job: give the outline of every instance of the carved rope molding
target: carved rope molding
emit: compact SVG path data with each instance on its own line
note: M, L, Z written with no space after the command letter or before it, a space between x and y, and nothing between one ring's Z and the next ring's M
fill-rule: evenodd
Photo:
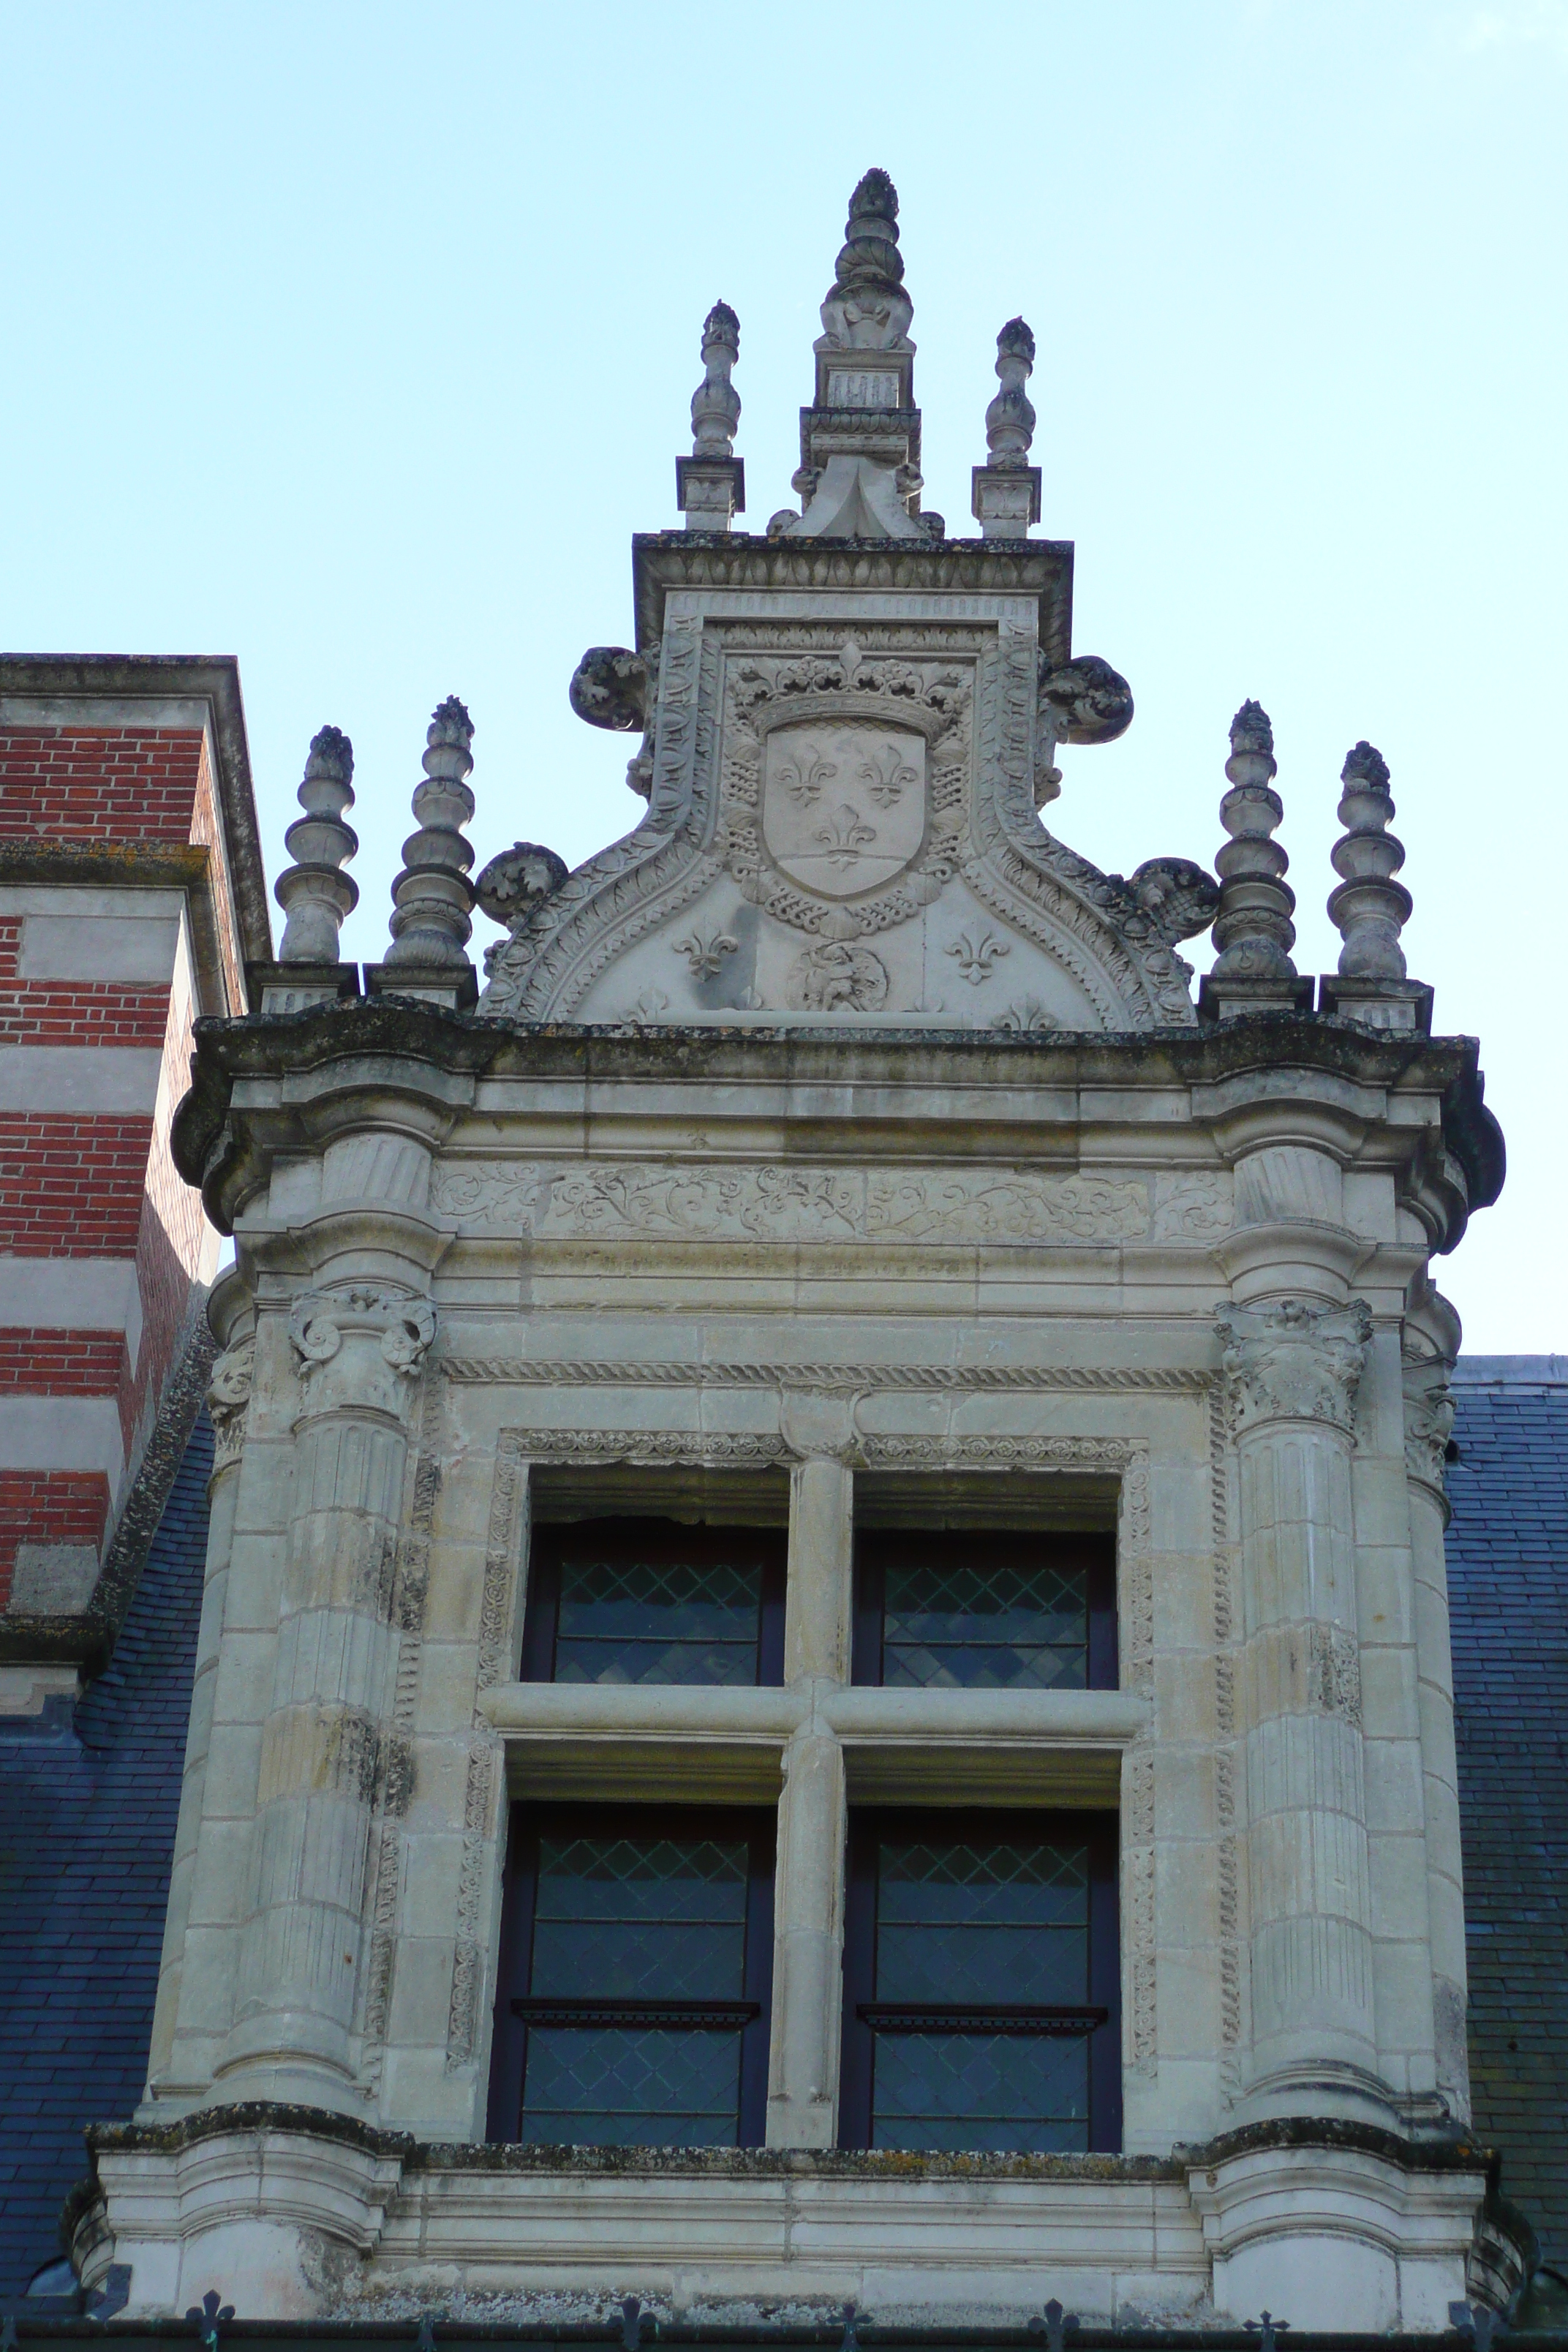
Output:
M936 1366L879 1364L709 1363L447 1357L441 1366L447 1379L457 1383L560 1388L577 1386L812 1389L974 1393L1115 1391L1196 1394L1213 1386L1214 1374L1196 1368Z

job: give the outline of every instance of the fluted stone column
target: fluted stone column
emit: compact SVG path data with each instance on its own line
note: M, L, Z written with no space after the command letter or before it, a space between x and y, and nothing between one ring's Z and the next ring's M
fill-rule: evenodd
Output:
M1237 1421L1244 1626L1243 1679L1250 1900L1253 2047L1247 2105L1257 2113L1366 2113L1376 2101L1376 2051L1351 1475L1352 1416L1371 1323L1365 1306L1319 1311L1288 1299L1269 1307L1232 1309L1220 1318L1224 1361Z
M1468 2123L1470 2107L1467 2028L1468 1984L1450 1638L1444 1538L1449 1514L1444 1486L1444 1460L1455 1414L1447 1382L1459 1345L1458 1319L1446 1302L1432 1291L1424 1315L1407 1321L1404 1372L1405 1445L1414 1576L1414 1597L1437 2088L1456 2120Z
M308 1294L295 1301L289 1326L300 1381L294 1501L283 1579L270 1705L263 1728L235 2014L217 2082L223 2096L291 2099L357 2111L363 2101L353 2065L353 2030L361 1969L368 1840L376 1802L407 1769L390 1729L399 1639L394 1618L395 1550L408 1450L408 1423L419 1370L435 1332L435 1311L426 1298L369 1283Z
M226 1591L236 1518L239 1469L254 1361L254 1314L237 1279L231 1274L213 1299L215 1317L228 1343L214 1362L205 1398L215 1433L214 1465L208 1482L208 1537L183 1780L149 2058L148 2092L151 2102L165 2088L174 2059L176 2025L210 1749Z
M836 2143L842 1998L843 1891L847 1809L843 1753L837 1737L817 1721L814 1709L787 1742L778 1830L773 1991L767 2138L773 2147L827 2147ZM786 1685L816 1699L848 1680L852 1562L852 1474L847 1462L852 1417L847 1399L804 1397L785 1400L784 1432L804 1457L792 1472L784 1670Z

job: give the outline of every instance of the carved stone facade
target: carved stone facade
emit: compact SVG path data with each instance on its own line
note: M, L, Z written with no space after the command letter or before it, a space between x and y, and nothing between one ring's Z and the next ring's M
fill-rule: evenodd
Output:
M891 184L874 173L857 194L805 427L801 497L762 538L731 532L733 314L710 318L687 532L637 542L638 651L595 647L573 688L593 723L644 730L644 822L572 876L521 843L478 886L507 929L477 1013L458 981L400 993L391 961L366 999L209 1026L176 1130L183 1168L237 1253L217 1298L214 1554L151 2083L137 2126L100 2136L78 2241L89 2279L129 2262L134 2311L182 2310L216 2275L243 2314L438 2313L450 2291L586 2315L623 2291L687 2315L868 2300L880 2317L1020 2322L1056 2292L1095 2317L1280 2312L1300 2326L1433 2328L1468 2288L1494 2300L1517 2263L1465 2133L1463 1921L1442 1572L1444 1381L1458 1333L1428 1276L1502 1176L1471 1044L1306 1009L1289 962L1259 712L1237 735L1223 925L1246 951L1201 1023L1174 943L1215 917L1219 890L1190 860L1152 858L1128 882L1097 874L1039 824L1058 744L1120 732L1131 698L1108 664L1070 659L1071 549L1026 540L1025 330L1013 321L977 541L951 542L919 508L918 427ZM537 1795L626 1799L776 1806L778 1860L765 2147L709 2151L484 2148L508 1804ZM1121 2149L950 2158L841 2147L838 2070L846 1822L867 1803L1091 1809L1118 1816ZM788 1525L780 1686L559 1685L521 1677L535 1515L722 1511L726 1496ZM873 1507L905 1527L997 1523L1114 1536L1117 1686L1015 1690L864 1686L849 1675L854 1531Z

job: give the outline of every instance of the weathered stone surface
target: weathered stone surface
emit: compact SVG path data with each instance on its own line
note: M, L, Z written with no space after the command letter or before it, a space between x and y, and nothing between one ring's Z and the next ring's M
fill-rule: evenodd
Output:
M802 514L764 541L700 527L637 542L637 652L596 648L572 688L584 717L644 737L632 770L647 818L574 874L522 843L480 877L481 902L507 926L479 1013L397 992L395 955L372 1001L204 1026L176 1150L237 1254L221 1295L210 1600L152 2078L138 2129L99 2137L77 2245L90 2277L129 2261L134 2312L174 2311L218 2273L247 2315L435 2311L458 2283L504 2316L598 2314L610 2286L689 2315L863 2299L884 2319L1015 2322L1058 2293L1085 2314L1251 2316L1281 2279L1298 2326L1432 2326L1477 2278L1501 2299L1519 2260L1464 2134L1463 1957L1441 1552L1444 1372L1458 1339L1427 1273L1503 1174L1471 1043L1309 1014L1295 972L1268 721L1249 704L1234 727L1220 883L1176 856L1104 877L1043 829L1058 746L1111 740L1132 715L1125 679L1070 648L1070 551L1008 537L940 542L918 514L918 423L892 184L874 172L855 194L803 430ZM1071 2159L899 2156L838 2150L846 1817L868 1802L1114 1809L1118 1816L1122 2150ZM778 1807L766 2148L696 2152L484 2147L508 1801L516 1793ZM574 1687L519 1680L533 1520L546 1512L717 1515L788 1528L781 1688ZM854 1528L866 1514L918 1539L934 1521L1115 1535L1118 1689L871 1689L851 1682ZM447 714L434 831L404 896L461 962L466 745ZM705 496L731 460L731 324L710 315L689 484ZM989 472L1017 483L1028 445L1023 331L1008 331ZM1212 919L1224 953L1201 1029L1175 943Z

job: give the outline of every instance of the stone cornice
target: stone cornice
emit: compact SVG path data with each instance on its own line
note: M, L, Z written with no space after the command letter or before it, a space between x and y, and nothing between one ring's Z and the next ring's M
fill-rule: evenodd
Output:
M1073 542L1040 541L1000 544L980 541L796 540L684 531L636 535L633 541L635 628L638 647L658 644L662 632L665 597L672 590L815 591L1022 595L1038 600L1040 643L1054 665L1070 657Z
M630 1100L642 1085L702 1087L704 1122L722 1122L726 1086L760 1095L784 1098L794 1087L816 1092L812 1125L824 1135L840 1123L928 1129L930 1149L948 1150L956 1116L970 1156L979 1131L993 1156L1026 1136L1030 1152L1091 1122L1103 1137L1119 1107L1163 1088L1193 1095L1192 1129L1209 1128L1205 1093L1223 1126L1244 1098L1290 1125L1303 1092L1318 1097L1318 1120L1342 1118L1352 1139L1380 1128L1379 1153L1407 1164L1440 1250L1455 1246L1469 1211L1496 1200L1505 1171L1502 1135L1484 1102L1475 1039L1376 1035L1318 1015L1264 1015L1205 1032L1074 1035L735 1031L664 1027L630 1034L595 1026L502 1023L406 1000L324 1005L289 1016L198 1023L192 1085L173 1127L176 1161L222 1232L265 1172L269 1151L286 1139L296 1150L330 1109L363 1105L367 1124L397 1097L460 1110L480 1080L561 1081L575 1094L625 1086ZM1392 1101L1421 1097L1429 1106L1416 1122L1389 1117ZM250 1108L235 1113L231 1098L238 1083Z

